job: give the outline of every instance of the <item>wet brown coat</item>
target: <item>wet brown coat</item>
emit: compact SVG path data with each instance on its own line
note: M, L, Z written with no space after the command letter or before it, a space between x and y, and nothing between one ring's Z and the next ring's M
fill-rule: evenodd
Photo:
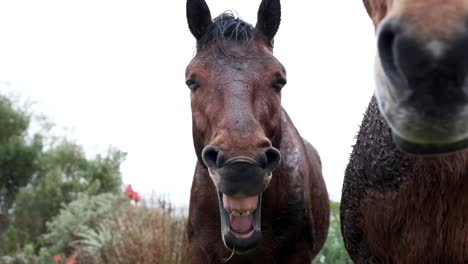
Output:
M356 263L468 263L468 153L464 152L442 156L423 157L406 154L397 149L392 140L390 128L380 114L374 97L366 113L348 166L346 170L341 208L342 230L348 252Z
M450 154L427 156L410 155L399 150L392 139L392 131L379 110L376 99L372 98L362 123L346 172L343 188L341 209L342 231L348 252L356 263L468 263L468 150ZM442 41L450 44L456 34L465 34L468 11L468 1L464 0L364 0L365 6L376 28L391 19L415 33L411 36L421 43L426 44L430 41ZM385 73L380 63L376 63L377 80ZM382 59L378 55L377 62Z

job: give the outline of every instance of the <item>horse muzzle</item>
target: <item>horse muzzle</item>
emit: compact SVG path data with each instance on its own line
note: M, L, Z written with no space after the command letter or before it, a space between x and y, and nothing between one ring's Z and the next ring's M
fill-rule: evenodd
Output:
M468 30L462 30L453 34L449 39L442 39L435 36L428 39L420 39L409 22L393 18L383 20L378 30L378 56L376 74L377 87L376 94L380 111L391 127L396 145L405 151L416 154L438 154L460 150L468 147L468 93L468 52L466 48L468 44Z
M261 204L262 194L268 186L271 179L273 169L279 164L280 158L280 154L278 150L271 147L261 151L254 159L246 156L237 156L227 159L221 149L211 146L207 146L203 151L202 156L218 192L222 239L226 247L238 254L246 254L255 249L261 239Z

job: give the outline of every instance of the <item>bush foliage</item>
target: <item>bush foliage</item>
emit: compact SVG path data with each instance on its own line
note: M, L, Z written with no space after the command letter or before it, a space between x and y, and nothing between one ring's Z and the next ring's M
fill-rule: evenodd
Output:
M106 193L93 196L83 194L76 200L70 203L60 210L60 213L47 223L47 228L48 232L44 235L45 246L54 254L64 253L67 255L71 255L79 250L79 241L84 234L97 231L99 227L107 222L112 218L121 214L125 207L125 203L128 203L127 199L121 194L116 194Z
M327 239L323 247L317 256L314 261L315 264L324 263L330 263L332 264L337 263L344 264L352 262L347 253L345 249L343 240L341 232L340 217L339 215L340 211L340 204L336 202L330 201L330 225Z
M30 182L38 168L38 160L42 147L42 141L41 136L37 134L32 136L27 134L31 119L31 114L25 110L15 106L14 102L6 97L0 95L0 237L3 235L1 231L5 231L8 223L8 214L14 203L19 189L25 186Z
M47 224L48 231L44 236L45 246L41 251L46 249L54 255L75 256L79 263L169 263L189 263L187 248L187 241L185 229L186 225L186 219L183 214L177 212L171 204L163 200L157 199L145 201L138 205L132 203L122 194L101 194L96 196L83 195L60 210L60 213Z
M115 149L110 149L106 155L98 155L93 158L87 158L81 146L66 139L49 135L47 127L32 135L29 130L35 116L6 97L0 95L0 246L0 255L18 253L13 251L19 251L29 244L33 245L36 253L43 244L43 235L46 231L46 223L59 213L60 208L77 199L81 194L96 195L103 193L121 193L121 182L120 165L126 157L124 153ZM8 235L4 232L9 229Z

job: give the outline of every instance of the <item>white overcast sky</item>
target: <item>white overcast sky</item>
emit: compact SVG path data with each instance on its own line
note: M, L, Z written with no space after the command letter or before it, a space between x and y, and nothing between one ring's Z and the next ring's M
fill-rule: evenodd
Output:
M106 150L111 145L129 153L122 167L124 184L133 184L135 190L148 194L153 192L166 195L178 205L187 205L196 159L192 144L190 103L189 92L184 83L184 70L195 51L195 41L187 27L184 0L161 1L119 0L70 0L14 1L0 0L0 94L15 94L34 102L33 111L45 114L71 138L82 144L90 155ZM340 200L343 176L360 122L373 91L374 29L360 0L292 1L282 0L282 22L275 40L275 55L285 65L288 75L288 84L283 91L283 103L301 134L317 148L322 158L324 175L330 196L334 200ZM213 17L226 10L235 10L241 18L255 25L259 0L207 0Z

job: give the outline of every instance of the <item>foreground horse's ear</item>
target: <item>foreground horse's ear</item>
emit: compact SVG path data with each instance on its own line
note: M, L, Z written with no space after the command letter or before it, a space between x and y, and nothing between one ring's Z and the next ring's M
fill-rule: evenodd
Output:
M363 0L364 5L366 10L370 17L372 17L372 9L371 4L369 0Z
M208 6L204 0L187 0L186 9L186 14L189 28L194 37L198 40L207 32L212 23L211 15Z
M258 13L256 28L257 33L265 37L270 44L272 41L279 27L281 19L281 7L280 0L262 0L259 8Z
M381 20L386 16L387 10L387 2L385 1L378 1L376 2L372 0L363 0L363 2L367 12L372 20L375 26L376 27L377 27Z

